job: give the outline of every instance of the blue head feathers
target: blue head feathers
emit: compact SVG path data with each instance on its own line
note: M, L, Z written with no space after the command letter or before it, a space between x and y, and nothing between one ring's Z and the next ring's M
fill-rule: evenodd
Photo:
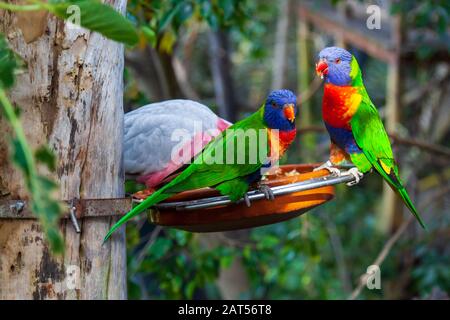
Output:
M297 101L296 97L293 92L285 89L277 90L271 92L267 98L265 103L264 110L264 120L270 129L277 129L283 131L289 131L295 129L295 117L297 113Z
M327 83L331 83L339 86L350 85L352 81L350 74L351 72L352 54L344 49L337 47L327 47L320 52L318 56L319 60L316 65L316 71L318 75L324 78Z

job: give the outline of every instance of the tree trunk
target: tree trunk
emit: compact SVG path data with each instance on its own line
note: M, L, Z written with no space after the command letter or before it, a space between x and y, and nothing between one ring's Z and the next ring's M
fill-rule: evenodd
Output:
M211 67L217 104L219 108L219 115L223 118L233 123L237 121L238 117L234 92L229 53L228 34L224 31L220 30L218 31L210 31L209 35Z
M398 124L400 123L401 115L402 78L401 47L404 39L403 22L403 18L401 14L394 17L394 23L393 40L395 44L396 56L395 61L391 61L388 66L386 101L386 130L391 133L396 133ZM382 206L377 218L377 229L381 232L387 234L393 231L397 227L399 227L403 218L403 204L398 195L385 183L383 185L383 197Z
M274 51L274 55L272 71L272 90L283 89L287 81L286 70L287 72L287 52L289 24L291 2L290 0L283 0L279 2L279 12L277 20L277 25L275 38Z
M164 100L185 98L186 95L177 80L176 73L173 64L173 57L166 53L160 53L155 49L148 46L142 49L136 49L132 51L128 51L125 58L126 58L127 65L131 71L133 76L138 80L139 89L145 93L146 97L153 101L160 101Z
M11 46L25 61L27 66L24 72L18 76L16 85L10 92L11 101L21 109L21 117L27 138L33 149L47 142L57 156L57 169L53 176L60 184L59 198L65 201L74 198L111 198L123 196L122 148L123 124L123 45L108 40L97 33L92 33L80 28L69 28L64 22L44 13L27 12L16 14L0 11L0 31L5 33ZM68 219L61 220L61 228L66 243L65 256L52 256L38 222L33 219L0 219L0 299L126 299L126 254L124 229L116 233L109 242L102 246L102 239L115 221L113 217L90 217L80 221L81 233L77 233ZM0 119L2 131L0 139L0 199L27 199L26 189L21 174L6 159L8 150L7 125ZM126 0L104 1L110 3L123 14L126 9Z
M216 283L222 299L229 300L234 300L242 298L243 295L249 292L250 286L248 276L241 257L237 256L233 260L230 266L226 268L221 268ZM202 246L210 250L220 246L227 246L230 244L224 239L236 239L243 242L248 241L249 235L249 229L244 229L242 230L238 230L222 232L202 233L198 234L199 241Z

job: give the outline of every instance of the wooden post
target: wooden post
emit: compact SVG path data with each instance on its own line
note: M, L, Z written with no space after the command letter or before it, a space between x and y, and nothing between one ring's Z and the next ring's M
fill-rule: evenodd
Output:
M298 47L298 82L300 98L299 102L301 110L300 123L300 127L304 127L311 126L313 122L311 106L311 101L310 97L307 101L303 101L303 97L301 93L306 92L310 90L311 82L311 78L314 62L310 58L311 50L310 45L311 41L310 36L310 27L308 23L302 19L301 15L297 27ZM314 150L315 144L316 144L314 135L305 134L300 137L302 148L301 147L302 158L307 162L315 161L312 150Z
M393 18L393 39L395 51L395 55L388 65L387 85L386 96L386 128L388 132L395 133L397 129L397 126L400 121L400 108L402 92L401 83L401 48L403 35L402 26L402 19L401 14ZM403 205L400 199L390 187L385 182L383 185L383 198L381 211L378 217L377 228L382 232L387 233L391 231L395 222L401 222L403 209Z
M336 4L337 12L337 17L338 15L340 21L345 21L347 17L347 3L345 2L339 2ZM341 34L336 34L335 36L335 40L336 46L343 48L346 48L346 44L345 37Z
M230 59L229 44L229 36L227 31L221 30L214 31L212 30L208 33L209 41L210 63L214 86L215 94L220 116L225 119L233 123L238 120L238 107L235 95L231 70L232 66Z
M123 196L122 147L123 123L123 45L108 40L98 34L78 28L71 28L62 21L43 12L28 12L17 14L0 11L0 31L5 33L13 49L25 60L27 67L18 77L16 86L10 92L11 101L21 109L21 117L27 138L33 149L46 142L56 153L58 160L56 173L50 175L60 182L59 196L63 201L75 198L110 198ZM0 299L126 299L126 253L124 229L115 234L109 242L102 246L102 239L117 218L109 217L89 217L80 221L81 233L76 233L70 221L66 219L61 221L61 229L66 242L65 255L58 257L52 256L39 223L33 219L0 219ZM8 161L8 126L0 119L1 134L0 140L0 199L28 199L21 173ZM126 7L126 0L105 1L124 14Z
M288 34L290 22L290 10L292 5L290 0L283 0L279 2L278 7L279 13L278 13L274 47L274 53L272 71L272 82L271 89L274 90L280 89L284 87L287 81L287 66Z

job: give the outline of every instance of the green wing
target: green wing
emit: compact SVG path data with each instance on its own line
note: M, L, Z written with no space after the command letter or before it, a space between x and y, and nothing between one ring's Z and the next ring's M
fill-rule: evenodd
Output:
M383 165L390 170L396 167L388 135L380 118L377 110L366 94L362 94L362 100L356 112L353 116L350 122L353 135L358 146L362 149L364 154L367 158L373 167L379 166L383 172Z
M223 132L206 146L203 152L199 154L190 166L174 180L174 184L167 186L166 192L175 193L188 190L214 186L220 183L250 174L258 170L267 160L268 151L268 144L263 145L258 137L261 129L263 133L267 138L267 128L264 124L261 111L259 111L251 116L233 125ZM251 145L248 138L255 133L257 144ZM258 153L265 156L265 158L259 156ZM265 150L260 149L266 146ZM243 155L241 151L245 151Z
M362 99L360 104L350 123L355 141L362 150L365 156L370 163L377 171L401 197L408 208L425 229L424 222L415 208L399 176L398 167L393 156L389 138L384 127L377 110L364 90L362 93Z
M232 125L211 141L186 169L178 176L135 207L117 222L110 230L105 238L105 242L115 230L128 220L154 205L166 199L175 194L183 191L208 187L213 187L225 182L231 182L232 180L239 179L235 184L242 185L244 183L241 178L253 173L260 169L262 165L268 161L268 152L269 148L268 143L263 143L263 140L259 138L261 133L267 140L268 132L263 120L263 115L264 109L262 108L247 118ZM257 141L257 145L250 144L248 136L256 133ZM221 188L220 191L229 190L234 200L237 197L233 192L233 188ZM234 157L232 163L229 163L230 157ZM242 150L237 146L242 145ZM244 155L240 152L245 150ZM240 186L240 190L244 189Z

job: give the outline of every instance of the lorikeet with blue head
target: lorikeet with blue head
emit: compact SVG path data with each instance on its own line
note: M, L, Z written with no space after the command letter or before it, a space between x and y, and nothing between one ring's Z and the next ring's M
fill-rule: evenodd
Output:
M114 225L105 237L105 242L114 231L130 219L162 201L180 192L207 187L212 187L216 189L223 195L228 195L233 202L244 198L247 204L250 205L247 194L250 185L261 180L261 169L269 166L278 160L285 152L296 136L295 118L297 111L297 104L296 97L290 90L277 90L271 92L260 109L248 117L236 123L229 127L211 141L186 169L131 210ZM265 195L267 199L273 200L273 195L270 189L265 184L260 184L259 188Z
M362 175L374 168L401 198L407 207L425 229L425 224L413 204L400 178L397 164L394 158L389 139L379 115L364 86L361 71L357 61L353 55L344 49L337 47L329 47L322 50L319 54L319 59L316 65L316 73L325 80L322 108L323 119L331 140L331 147L330 160L318 168L325 168L336 173L336 167L349 159L356 167L350 170L358 182Z

